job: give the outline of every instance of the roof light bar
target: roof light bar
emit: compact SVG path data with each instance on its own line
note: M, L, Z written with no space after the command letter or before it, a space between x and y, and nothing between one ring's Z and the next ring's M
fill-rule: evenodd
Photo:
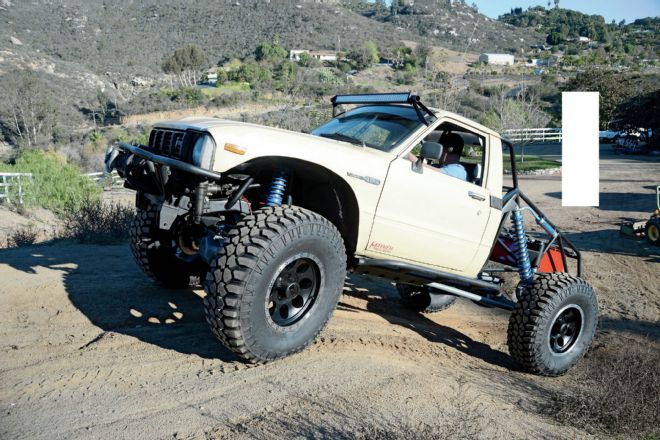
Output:
M368 94L338 95L332 98L333 105L350 104L363 104L398 103L405 104L411 102L411 94L409 93L390 93Z
M337 105L348 104L411 104L422 123L429 126L429 120L428 122L422 113L422 111L432 117L436 115L421 102L420 97L409 92L404 93L388 93L366 94L338 95L334 96L331 100L333 107L333 117L337 116Z

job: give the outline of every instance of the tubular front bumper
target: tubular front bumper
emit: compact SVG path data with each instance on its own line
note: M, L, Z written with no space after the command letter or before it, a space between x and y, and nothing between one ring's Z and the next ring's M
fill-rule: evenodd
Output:
M106 172L111 172L114 168L122 175L126 173L125 167L131 162L131 155L145 160L149 166L154 168L158 167L162 171L167 167L191 174L210 180L217 181L221 179L221 174L172 158L155 154L146 150L140 146L131 145L123 142L118 142L107 149L105 159L105 164Z

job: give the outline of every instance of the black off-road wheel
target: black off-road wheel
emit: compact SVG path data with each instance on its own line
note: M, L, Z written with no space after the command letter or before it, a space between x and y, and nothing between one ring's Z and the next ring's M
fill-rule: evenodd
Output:
M651 218L647 223L645 227L645 232L647 240L650 243L657 246L660 246L660 218Z
M206 277L205 284L206 297L204 301L206 317L214 334L228 348L250 363L271 361L301 351L313 341L329 320L340 298L346 275L346 254L342 237L333 224L317 213L299 207L285 206L263 208L244 218L232 229Z
M400 297L405 305L412 310L423 313L430 313L442 311L450 307L457 299L454 295L443 294L427 287L423 287L405 284L397 284L396 286Z
M592 287L582 279L563 273L539 274L532 285L524 289L510 318L508 330L508 345L511 356L528 372L545 376L557 376L566 372L585 355L592 342L598 324L598 307L596 295Z
M191 276L202 276L205 271L203 263L193 256L183 254L176 244L178 240L177 233L161 230L158 224L159 209L157 205L144 202L137 210L129 231L130 239L130 246L135 259L142 271L158 284L164 287L175 288L181 288L189 286L191 282Z

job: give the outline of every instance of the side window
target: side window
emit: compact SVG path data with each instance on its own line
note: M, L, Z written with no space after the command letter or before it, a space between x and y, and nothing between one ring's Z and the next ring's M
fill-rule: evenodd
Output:
M483 186L484 171L486 156L486 141L485 137L464 127L450 123L443 123L421 142L436 142L443 145L443 154L440 160L425 164L426 168L429 168L436 172L441 172L479 186ZM409 154L403 157L409 160L414 160L420 155L421 143L412 148Z

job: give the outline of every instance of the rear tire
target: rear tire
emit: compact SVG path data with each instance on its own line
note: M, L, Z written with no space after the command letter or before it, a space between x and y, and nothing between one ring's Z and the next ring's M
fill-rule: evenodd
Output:
M653 218L648 221L645 227L645 231L646 237L649 243L654 244L652 245L660 246L660 218Z
M538 274L532 285L523 290L510 318L508 330L508 343L510 354L526 371L543 376L557 376L563 374L582 358L591 344L597 327L598 319L598 307L596 295L592 287L582 279L563 273Z
M341 235L332 223L317 213L296 206L265 207L245 217L232 229L206 277L205 286L206 296L204 300L206 317L215 336L228 348L250 363L270 361L301 351L313 341L329 320L340 298L346 275L346 253Z
M418 312L427 313L439 312L448 308L456 301L457 297L452 295L443 294L427 287L416 286L405 284L396 284L397 290L402 300L407 307Z
M138 207L129 232L131 249L136 261L143 272L158 284L170 288L181 288L190 286L190 276L199 276L204 272L202 263L195 261L186 261L176 256L177 248L172 244L174 240L173 234L169 231L161 230L158 223L159 206L149 203L145 203Z

